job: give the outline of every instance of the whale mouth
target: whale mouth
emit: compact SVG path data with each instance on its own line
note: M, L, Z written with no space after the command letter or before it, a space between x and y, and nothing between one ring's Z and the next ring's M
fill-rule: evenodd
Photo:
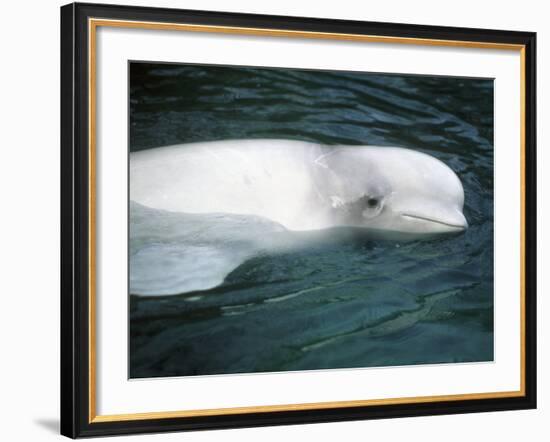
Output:
M464 216L462 214L462 219L459 221L443 221L443 220L415 214L406 213L402 213L401 216L405 218L414 219L437 224L444 226L461 231L467 229L468 224Z

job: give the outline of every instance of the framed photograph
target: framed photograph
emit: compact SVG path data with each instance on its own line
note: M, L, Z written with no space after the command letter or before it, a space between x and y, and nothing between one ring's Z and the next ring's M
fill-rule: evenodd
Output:
M61 433L73 437L289 424L536 408L536 318L535 33L89 4L72 4L61 7Z

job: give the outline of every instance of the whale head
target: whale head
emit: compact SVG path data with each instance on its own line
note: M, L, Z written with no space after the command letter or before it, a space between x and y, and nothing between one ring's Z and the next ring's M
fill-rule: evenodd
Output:
M429 155L417 151L401 148L369 147L346 148L329 155L324 159L326 166L331 172L332 179L328 193L336 224L367 228L381 233L386 237L408 237L461 232L468 228L468 223L463 213L464 199L464 191L460 180L454 172L443 162Z

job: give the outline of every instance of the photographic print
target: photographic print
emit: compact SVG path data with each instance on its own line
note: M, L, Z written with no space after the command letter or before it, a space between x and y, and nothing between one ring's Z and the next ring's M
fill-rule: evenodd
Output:
M140 378L481 362L493 361L493 79L254 67L131 62L129 68L129 377Z
M82 437L436 415L536 408L536 33L530 32L433 26L77 3L61 7L61 434L74 438Z

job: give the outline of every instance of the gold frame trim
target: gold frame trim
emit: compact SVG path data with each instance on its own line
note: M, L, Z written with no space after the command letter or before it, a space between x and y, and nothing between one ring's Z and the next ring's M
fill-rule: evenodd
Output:
M89 106L89 228L88 236L89 242L89 368L89 404L88 422L93 423L207 416L232 415L251 413L326 409L434 402L522 397L526 395L525 346L526 325L525 320L525 191L525 131L526 127L525 114L526 101L525 58L525 45L482 42L398 37L334 33L239 27L101 19L89 18L88 22L89 50L88 64ZM96 414L96 218L96 33L98 26L122 28L136 28L150 30L200 32L245 35L337 40L375 43L419 45L519 51L520 55L520 183L520 206L521 212L520 243L520 389L516 391L478 393L343 401L222 408L104 415Z

